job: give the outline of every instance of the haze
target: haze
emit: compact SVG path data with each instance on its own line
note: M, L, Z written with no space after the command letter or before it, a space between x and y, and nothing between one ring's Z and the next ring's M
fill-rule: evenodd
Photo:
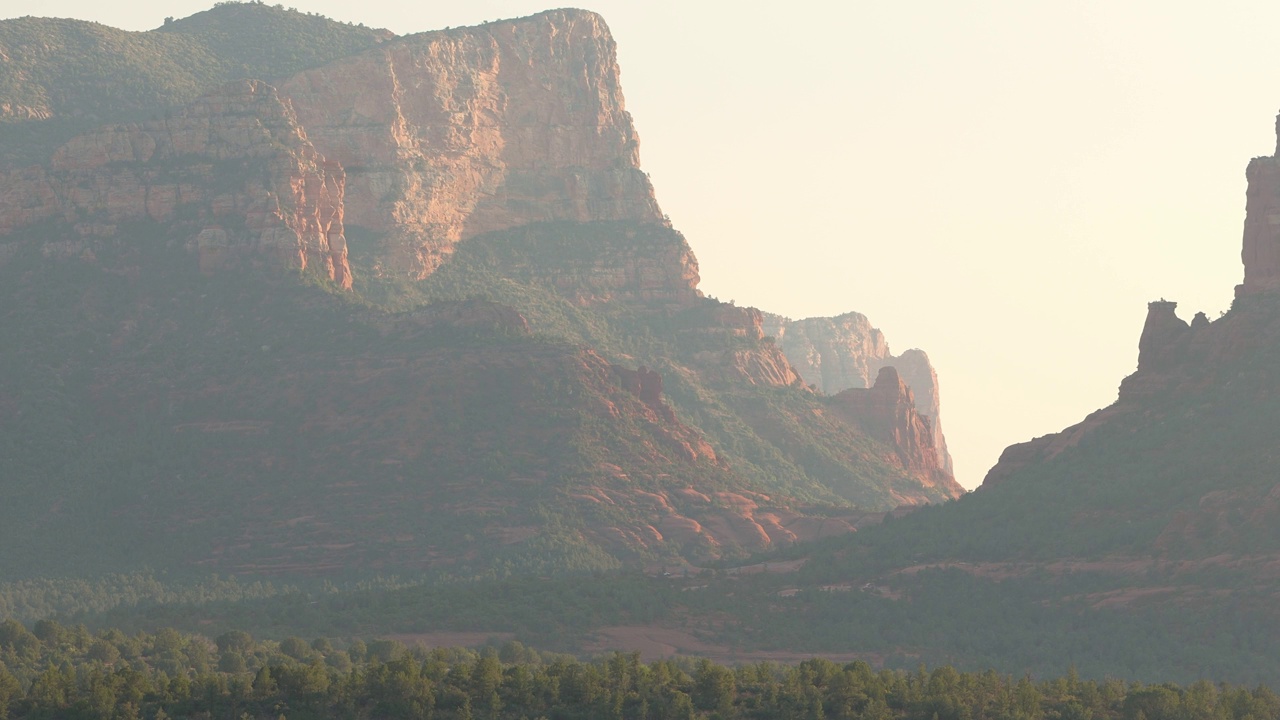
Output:
M1150 2L1081 2L1068 8L1010 2L935 3L752 3L601 0L585 6L605 16L618 43L624 92L642 139L641 155L663 208L688 238L700 260L705 293L797 318L859 310L884 331L895 353L916 346L928 352L940 374L944 427L962 485L975 487L1005 446L1070 425L1113 400L1119 380L1136 367L1137 343L1148 300L1177 299L1184 319L1203 309L1212 318L1227 308L1242 273L1239 256L1247 160L1276 147L1271 119L1280 100L1280 65L1275 64L1271 28L1280 25L1280 5L1245 2L1215 9ZM412 4L382 0L300 0L285 5L403 34L531 14L550 6L529 0ZM74 0L6 0L0 15L73 17L141 31L208 8L211 0L139 0L111 5Z

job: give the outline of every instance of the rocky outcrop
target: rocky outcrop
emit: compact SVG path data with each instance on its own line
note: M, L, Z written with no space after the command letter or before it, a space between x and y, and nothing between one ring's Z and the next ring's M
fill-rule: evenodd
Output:
M1245 373L1239 370L1234 378L1217 377L1218 368L1236 366L1241 359L1267 352L1280 337L1276 289L1280 289L1280 157L1255 157L1247 167L1246 217L1242 245L1244 282L1236 287L1236 299L1231 313L1211 322L1202 311L1189 323L1176 316L1177 303L1163 299L1149 303L1147 316L1139 341L1138 369L1121 382L1116 402L1087 416L1084 420L1062 431L1008 447L984 478L983 487L997 486L1030 465L1045 462L1080 444L1087 437L1120 416L1138 413L1152 417L1151 402L1153 398L1187 394L1244 382ZM1280 155L1280 117L1277 121L1278 149Z
M1076 447L1088 436L1118 416L1142 410L1145 399L1166 391L1184 380L1176 372L1193 354L1199 357L1198 362L1212 362L1204 351L1211 355L1222 351L1219 340L1226 325L1211 324L1203 313L1199 313L1191 325L1176 316L1177 302L1160 300L1148 303L1148 313L1140 339L1138 370L1122 381L1117 401L1110 406L1091 413L1082 421L1059 432L1042 436L1007 447L985 477L982 486L988 487L1000 484L1027 466L1053 459L1066 450Z
M618 366L613 366L613 372L618 377L620 385L626 390L634 395L645 405L670 421L675 422L674 412L665 403L662 399L663 386L661 374L642 365L635 370L631 370Z
M1188 324L1176 316L1177 302L1162 300L1148 303L1148 315L1139 342L1139 370L1168 367L1173 361L1172 349L1176 347L1190 329Z
M693 353L694 364L705 377L720 382L746 382L753 385L786 387L802 385L801 378L775 343L765 341L763 319L765 314L755 307L739 307L733 304L710 300L698 308L679 333L701 348Z
M421 278L432 272L462 239L534 222L623 220L665 224L646 174L639 170L638 139L623 102L614 42L602 17L581 10L556 10L521 19L412 36L290 78L281 85L318 150L348 169L347 223L378 232L377 248L371 248L373 271L391 276Z
M930 425L936 451L945 469L951 473L955 472L940 422L940 395L937 375L926 354L918 349L908 350L898 357L893 355L881 331L871 326L867 316L854 312L832 317L817 317L794 320L767 312L763 316L764 333L773 337L802 380L829 396L850 388L869 388L882 367L892 366L914 393L917 408Z
M707 460L714 463L718 462L715 451L697 430L681 423L672 408L663 400L663 383L661 374L642 365L635 370L612 364L611 371L621 387L640 401L650 416L650 420L657 426L655 432L668 451L674 451L677 457L688 462Z
M914 394L892 366L884 366L878 372L875 383L869 388L852 388L841 391L832 398L832 409L859 425L867 435L895 447L898 460L904 469L919 478L926 487L942 487L948 489L953 498L965 493L940 460L935 446L930 422L916 411Z
M586 492L573 494L572 500L587 506L606 505L616 508L636 510L636 515L644 518L644 524L611 526L598 533L606 545L620 545L630 550L637 548L660 549L664 543L669 546L695 548L707 559L745 551L757 552L852 532L858 527L880 522L884 514L849 511L837 516L814 517L780 504L771 496L754 492L701 492L693 487L649 491L627 486L597 486Z
M310 144L287 103L268 84L246 80L204 97L172 117L140 124L113 126L74 139L56 151L47 167L34 167L9 174L0 197L0 239L37 224L50 222L70 229L44 248L48 253L92 258L96 241L118 237L127 242L141 223L163 225L169 238L184 239L203 272L216 272L251 262L298 270L314 268L346 288L352 285L343 223L345 174L341 166L325 158Z
M31 121L46 120L53 116L47 104L41 103L33 106L7 102L2 102L0 106L0 119L23 121ZM0 53L0 60L6 59Z
M1280 157L1280 115L1277 119L1277 155L1254 158L1247 167L1246 215L1242 251L1242 259L1245 269L1243 283L1236 288L1237 295L1280 289Z
M892 355L882 332L872 326L866 316L854 311L835 317L818 317L793 320L779 315L764 314L764 332L775 340L804 380L826 394L833 395L847 388L870 388L879 369Z
M351 285L344 226L359 227L367 240L359 256L372 275L421 279L433 272L462 240L532 224L618 222L672 232L657 204L647 175L639 169L638 139L622 98L614 41L601 17L583 10L555 10L526 18L388 40L378 47L284 79L277 91L255 81L205 97L163 121L105 128L69 141L45 167L11 172L0 200L0 236L55 216L73 223L79 236L113 235L122 221L191 222L184 229L204 271L215 271L241 259L246 249L269 255L289 267L318 266L346 288ZM697 296L697 263L682 237L633 262L601 268L597 274L615 282L628 297L686 303ZM235 183L240 175L250 179L231 190L211 188ZM57 251L72 256L79 247Z

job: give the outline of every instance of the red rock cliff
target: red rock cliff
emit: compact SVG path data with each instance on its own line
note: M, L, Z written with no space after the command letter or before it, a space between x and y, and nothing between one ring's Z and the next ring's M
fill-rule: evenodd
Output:
M733 382L744 381L753 385L790 387L802 386L800 377L775 343L764 342L763 313L758 309L710 300L702 306L699 316L687 327L679 331L687 336L698 337L702 344L729 345L723 349L701 349L693 354L694 364L705 377ZM735 339L748 341L735 344Z
M46 167L34 167L10 173L0 194L0 237L44 221L60 221L74 230L45 246L45 254L93 255L96 238L124 235L120 226L148 221L168 225L172 236L186 239L204 271L216 271L247 260L294 269L315 267L345 287L351 287L343 220L344 170L314 150L288 104L267 84L245 80L208 95L166 119L139 124L106 127L74 139L57 150Z
M942 487L948 489L953 498L965 493L940 460L935 445L930 422L916 411L914 394L892 366L884 366L878 372L875 383L869 388L851 388L834 395L832 407L842 415L858 424L871 437L894 447L902 467L917 477L928 487Z
M421 278L433 271L461 239L538 221L633 221L665 224L646 174L639 170L638 138L624 106L613 38L600 15L580 10L555 10L526 18L411 36L293 77L281 85L318 150L347 168L347 222L382 234L375 251L379 273Z
M916 407L930 425L938 456L947 472L954 472L940 421L940 394L937 375L926 354L918 349L907 350L899 356L893 355L881 331L871 326L866 316L854 311L834 317L816 317L797 320L766 313L763 317L764 333L773 337L801 378L826 394L833 395L847 389L871 387L878 371L887 366L893 367L912 390Z
M362 228L361 257L373 274L421 279L435 270L461 240L541 222L621 222L670 230L638 161L638 139L622 97L614 42L602 17L582 10L555 10L525 18L393 39L371 49L285 79L276 90L256 81L210 95L163 121L105 128L69 141L45 167L12 172L0 194L0 236L55 216L76 224L80 236L111 235L119 223L140 220L189 222L176 233L190 239L204 269L215 270L252 248L292 267L318 265L346 287L350 285L345 226ZM697 264L683 240L632 264L636 278L624 278L641 298L685 302L697 296ZM267 165L267 172L247 171L248 164ZM80 254L80 247L55 251L62 254Z

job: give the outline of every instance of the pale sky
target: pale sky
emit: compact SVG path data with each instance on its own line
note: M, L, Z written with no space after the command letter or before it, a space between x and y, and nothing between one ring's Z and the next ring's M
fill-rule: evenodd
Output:
M1213 318L1227 308L1239 280L1246 162L1273 152L1280 83L1274 28L1280 27L1280 3L1203 4L1144 1L794 2L767 5L749 0L600 0L581 5L604 15L618 43L624 93L641 138L642 167L651 174L661 204L699 256L705 293L796 318L855 310L867 314L897 352L916 346L927 351L940 375L943 423L961 484L974 488L1005 446L1064 428L1114 400L1119 380L1133 371L1147 301L1175 299L1184 320L1201 309ZM295 0L284 5L402 34L535 13L554 5L526 0L404 2L392 0ZM33 15L82 18L139 31L209 8L212 0L0 0L0 18Z

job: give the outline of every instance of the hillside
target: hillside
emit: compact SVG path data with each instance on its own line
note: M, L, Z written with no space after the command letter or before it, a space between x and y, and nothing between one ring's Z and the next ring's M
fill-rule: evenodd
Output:
M962 493L937 453L932 424L916 411L913 392L890 369L873 387L827 396L809 390L763 330L763 314L702 297L693 249L664 217L639 163L638 140L623 101L612 37L600 16L576 9L402 38L259 4L225 4L147 33L124 33L92 24L24 18L0 23L4 53L20 59L0 66L0 156L8 159L0 202L0 351L0 471L10 500L0 507L0 571L9 579L155 569L177 577L213 573L345 578L392 574L463 579L711 562L850 531L899 505L949 500Z
M402 38L259 5L226 5L144 34L32 18L0 23L0 39L35 31L55 56L0 64L0 173L0 473L6 496L0 507L0 615L137 631L171 625L212 636L244 627L263 637L306 635L501 638L579 654L614 649L776 662L813 654L901 669L948 663L963 669L1147 681L1280 683L1280 490L1273 472L1280 361L1280 155L1249 163L1242 283L1229 313L1181 319L1173 301L1151 302L1136 372L1122 381L1117 401L1062 432L1008 448L979 491L964 495L949 473L935 375L922 351L893 355L868 319L856 313L795 321L702 296L693 245L667 221L639 161L639 137L624 104L612 39L601 17L576 9ZM132 94L82 92L77 62L120 68L150 49ZM298 39L259 57L234 44L262 31ZM163 71L170 46L211 58L187 74ZM1158 717L1134 702L1124 717Z
M286 11L256 3L230 3L181 20L169 22L154 32L130 32L79 20L25 17L0 22L0 159L0 167L42 163L56 147L76 135L106 123L128 122L165 115L167 110L186 103L228 81L244 78L273 80L370 48L393 36L389 32L347 25L292 10Z
M757 642L832 651L858 649L899 659L1048 673L1074 668L1091 675L1118 674L1141 679L1215 677L1276 683L1280 678L1277 600L1280 595L1280 489L1275 472L1275 448L1280 446L1280 236L1273 218L1280 201L1280 159L1272 155L1250 161L1243 249L1244 277L1230 311L1212 321L1202 313L1179 319L1175 301L1153 301L1140 339L1138 369L1121 382L1117 401L1063 431L1009 447L978 490L944 507L925 508L848 538L833 539L808 556L804 568L786 579L756 582L757 603L789 587L795 600L766 622L740 609Z

